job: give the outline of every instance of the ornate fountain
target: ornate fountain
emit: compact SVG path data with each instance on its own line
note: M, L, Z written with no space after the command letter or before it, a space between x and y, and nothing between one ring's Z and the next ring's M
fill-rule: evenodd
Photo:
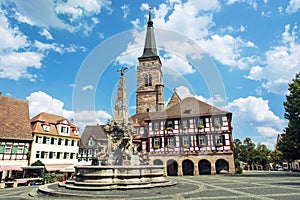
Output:
M64 185L67 189L100 190L127 189L162 187L174 185L177 183L167 180L164 176L164 166L156 165L149 165L149 160L146 152L141 151L139 147L140 143L135 141L136 130L128 121L128 117L126 93L126 85L124 75L125 67L120 70L121 76L118 85L118 89L114 111L114 119L108 122L104 127L108 140L108 144L103 146L102 151L97 154L97 158L94 159L91 166L75 166L75 179L66 181Z

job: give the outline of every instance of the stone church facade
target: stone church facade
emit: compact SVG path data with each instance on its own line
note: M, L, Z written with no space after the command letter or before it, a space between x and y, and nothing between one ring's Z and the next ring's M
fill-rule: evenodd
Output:
M231 125L232 113L224 111L192 97L181 99L175 90L167 106L164 105L164 88L163 81L162 64L157 52L153 27L151 16L149 12L149 17L145 43L143 55L138 58L139 64L137 71L136 110L136 114L129 118L139 134L135 139L140 141L142 151L148 152L151 165L165 165L165 175L195 175L225 173L234 173L235 169L234 164L232 137L232 127Z

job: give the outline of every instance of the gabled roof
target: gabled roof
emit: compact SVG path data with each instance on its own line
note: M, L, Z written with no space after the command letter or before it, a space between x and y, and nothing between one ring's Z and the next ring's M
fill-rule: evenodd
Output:
M31 133L30 121L29 112L28 101L2 96L0 93L0 139L4 139L25 140L31 140L33 139Z
M227 112L208 104L197 99L193 97L187 97L181 101L173 106L163 111L156 114L156 115L149 117L151 118L144 119L147 121L159 119L160 119L181 118L195 116L206 116L213 115L232 114L229 112Z
M58 136L59 134L57 130L57 125L60 124L65 124L70 126L71 127L70 132L70 137L79 139L80 137L79 135L75 135L73 131L78 130L78 127L62 116L57 115L43 112L42 112L31 119L32 132L35 133L43 134L48 135L56 135ZM45 124L49 125L50 127L49 131L45 131L43 127Z
M174 105L175 105L181 101L181 99L177 93L175 88L174 91L174 92L170 100L167 105L166 109L167 109L173 106Z
M83 148L87 147L88 141L90 138L91 137L97 141L103 140L107 140L106 134L104 130L104 125L87 125L85 128L83 133L81 137L80 147Z

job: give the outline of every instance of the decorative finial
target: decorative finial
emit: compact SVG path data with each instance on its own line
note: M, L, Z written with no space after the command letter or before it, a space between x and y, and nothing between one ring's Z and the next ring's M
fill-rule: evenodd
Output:
M124 68L123 66L121 69L117 70L117 72L121 72L121 76L124 76L125 72L125 70L129 69L126 67Z
M177 92L177 88L174 88L173 91L176 92Z
M149 7L149 14L148 23L148 27L153 27L152 16L152 11L151 13L152 9L153 8Z

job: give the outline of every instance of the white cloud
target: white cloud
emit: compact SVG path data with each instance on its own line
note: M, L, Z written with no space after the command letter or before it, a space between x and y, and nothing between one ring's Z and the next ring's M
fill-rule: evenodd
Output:
M43 28L42 29L39 33L41 34L39 35L46 36L44 37L48 40L53 40L53 38L49 31L47 29Z
M93 90L94 90L94 86L92 85L86 85L82 87L82 91Z
M235 114L232 116L236 119L236 123L252 124L257 127L262 126L272 126L281 129L283 128L284 121L274 114L270 109L268 100L265 100L260 97L258 98L253 96L249 96L245 98L240 98L233 101L229 103L226 107L227 110Z
M237 67L241 69L243 69L247 68L250 63L253 63L257 61L257 58L253 57L246 57L241 55L242 49L243 48L256 48L256 47L252 42L248 41L248 42L244 41L240 38L234 38L233 36L229 35L220 36L215 34L216 35L212 35L210 39L200 41L200 44L202 48L217 60L224 65L226 65L232 67Z
M30 81L34 81L36 77L36 75L30 74L28 71L29 68L34 68L38 69L42 66L41 62L43 58L43 55L38 53L32 52L12 52L2 55L0 55L0 77L3 78L7 78L15 80L19 80L21 78L26 78L32 80Z
M290 0L288 5L286 9L286 12L289 13L289 14L298 12L300 9L300 1L298 0Z
M176 80L176 77L181 76L187 74L191 74L195 72L195 71L185 58L179 58L179 57L172 54L166 54L161 58L163 58L162 61L164 64L163 70L163 74L167 75L165 74L172 75Z
M260 135L262 135L262 136L267 138L272 137L277 137L279 133L280 134L283 132L279 131L278 131L271 127L267 127L259 126L261 127L256 127L257 130Z
M300 68L300 59L299 61L300 53L300 45L297 41L297 37L295 32L297 28L297 24L291 29L289 24L285 26L285 30L282 34L282 38L277 46L272 46L265 54L266 57L265 66L255 66L250 69L249 75L245 77L252 80L262 81L262 87L269 92L277 94L287 94L288 84L299 70Z
M64 109L64 104L65 103L60 100L56 99L45 93L41 91L37 91L39 92L34 92L32 93L26 98L29 102L30 117L33 117L42 112L45 112L62 116L70 120L74 118L74 123L79 127L81 131L83 131L85 126L89 124L89 125L102 124L106 123L108 119L111 119L112 117L110 114L105 111L101 110L95 111L87 110L76 113L72 112L74 111Z
M125 20L130 12L130 10L128 6L129 5L124 5L122 6L121 7L121 8L123 12L123 17Z
M15 0L14 3L16 7L16 19L23 23L26 23L30 25L47 28L51 27L61 29L65 29L71 31L77 31L82 30L88 34L95 24L95 20L93 20L93 16L99 14L103 8L110 12L112 11L110 7L112 1L106 0L88 0L84 1L76 0L69 0L65 1L61 0L55 1L54 2L49 0L45 1L41 1L29 0L25 2L22 0ZM34 10L34 12L31 11Z
M25 47L29 45L27 39L27 37L23 34L21 33L17 27L11 27L8 21L8 20L4 14L3 11L0 10L0 36L1 34L0 41L0 53L4 51L11 50L17 50L21 48Z

